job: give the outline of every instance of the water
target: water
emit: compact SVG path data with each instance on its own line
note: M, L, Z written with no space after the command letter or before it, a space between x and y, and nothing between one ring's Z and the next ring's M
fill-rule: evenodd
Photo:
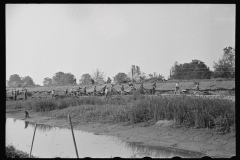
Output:
M169 150L157 147L150 147L142 145L138 143L131 143L125 142L120 139L116 137L109 136L103 135L96 135L92 133L86 132L79 130L74 130L74 133L78 152L79 158L89 157L94 158L108 158L112 157L133 158L151 157L154 158L168 158L176 156L189 158L190 157L198 157L201 155L191 153L179 152ZM32 151L32 155L41 158L52 158L56 157L67 158L77 158L76 154L73 141L72 134L70 129L56 127L52 127L47 125L38 124L37 127ZM16 149L29 153L31 148L32 141L35 125L35 124L30 122L8 118L6 120L6 145L12 144Z

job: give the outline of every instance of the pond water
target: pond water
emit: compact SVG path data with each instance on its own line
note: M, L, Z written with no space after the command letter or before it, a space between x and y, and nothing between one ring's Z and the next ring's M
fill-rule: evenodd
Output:
M142 145L138 143L133 143L125 142L120 139L116 137L109 136L103 135L96 135L90 132L86 132L79 130L74 130L74 134L76 142L79 158L89 157L94 158L108 158L112 157L133 158L151 157L154 158L168 158L172 157L177 156L185 158L193 157L199 157L202 155L194 153L178 152L163 148L155 147L150 147ZM67 158L77 158L76 154L73 140L71 130L66 128L54 127L42 124L38 124L37 127L32 151L32 155L41 158L52 158L56 157ZM35 125L35 123L15 119L11 118L6 118L6 138L5 142L6 146L11 144L17 149L25 152L30 153L30 152Z

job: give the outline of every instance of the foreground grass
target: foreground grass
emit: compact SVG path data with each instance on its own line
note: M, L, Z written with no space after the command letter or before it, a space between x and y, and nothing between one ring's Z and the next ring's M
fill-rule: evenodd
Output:
M29 154L18 150L14 147L11 145L5 147L5 152L6 158L29 158ZM32 156L31 158L38 158L33 156Z
M218 132L223 134L231 132L235 132L235 102L224 99L210 99L199 97L178 96L170 97L155 97L143 96L136 92L133 96L125 96L122 98L119 96L108 100L101 97L89 97L73 98L57 99L59 100L49 99L35 100L11 102L7 102L7 108L15 109L20 108L32 109L37 112L43 112L47 115L59 118L66 118L70 114L74 123L85 122L89 121L92 122L111 123L126 122L134 124L151 120L157 121L160 120L174 120L175 124L180 124L186 126L198 128L207 128L214 129Z

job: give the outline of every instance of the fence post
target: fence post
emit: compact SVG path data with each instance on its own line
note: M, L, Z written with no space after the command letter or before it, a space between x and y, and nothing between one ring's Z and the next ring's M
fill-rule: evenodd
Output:
M35 134L37 126L37 122L35 125L35 128L33 138L30 152L29 157L30 158L31 158L31 154L33 146L34 138L35 138Z
M75 147L75 151L76 151L77 158L79 158L76 144L74 135L71 121L70 115L68 115L69 120L70 122L72 134Z

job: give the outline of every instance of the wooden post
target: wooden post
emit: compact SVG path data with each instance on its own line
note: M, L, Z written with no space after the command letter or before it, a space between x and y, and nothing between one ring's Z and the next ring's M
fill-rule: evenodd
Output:
M33 146L34 138L35 138L35 134L37 126L37 124L35 124L35 128L32 142L30 153L29 158L31 158L31 154Z
M76 144L74 135L71 121L70 115L68 115L69 120L70 122L72 134L75 147L75 151L76 151L77 158L79 158Z

